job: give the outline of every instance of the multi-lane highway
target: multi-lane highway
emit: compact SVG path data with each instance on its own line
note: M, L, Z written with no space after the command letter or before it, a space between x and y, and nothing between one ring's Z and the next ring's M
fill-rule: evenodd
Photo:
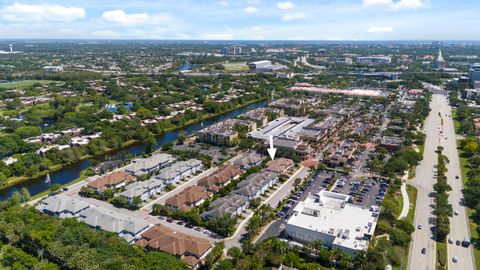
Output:
M443 154L447 156L449 160L447 173L448 181L453 190L449 194L449 199L455 211L458 211L458 215L454 215L451 219L451 229L450 238L461 241L465 238L469 238L469 232L466 215L466 209L459 204L462 194L462 183L457 150L456 149L455 134L451 115L450 108L444 95L434 93L431 104L430 103L431 111L425 122L424 129L426 136L426 140L424 154L424 158L417 168L416 176L413 184L417 187L418 192L414 225L416 229L412 236L412 243L410 247L409 266L408 268L412 270L422 269L435 269L436 261L435 246L433 224L429 224L429 219L433 217L432 211L434 210L434 198L430 195L433 191L433 186L436 182L435 175L435 166L437 162L437 155L436 151L438 146L442 146L444 149ZM448 253L449 269L475 269L471 247L465 248L454 244L448 244ZM452 259L455 255L459 260L455 264ZM422 248L426 248L426 254L421 253ZM422 229L418 229L418 225L423 225ZM455 179L458 174L459 179Z
M430 105L431 111L425 122L424 129L426 136L424 152L424 157L416 170L416 175L413 183L418 191L414 222L416 229L412 236L412 243L410 247L409 266L408 268L412 270L426 270L435 269L435 245L434 236L432 231L433 225L429 223L429 218L433 216L432 212L433 210L434 200L430 195L433 191L433 186L435 182L434 175L434 167L437 161L437 155L435 152L439 143L440 139L438 127L441 125L441 120L439 117L439 109L438 105L439 99L439 95L434 95ZM426 254L422 254L421 250L426 247ZM417 225L422 225L424 229L418 229Z
M468 224L466 208L460 204L462 196L463 185L458 152L456 146L456 138L453 121L451 117L451 110L444 96L438 96L439 101L438 104L440 113L443 119L443 131L441 135L442 139L443 153L448 158L447 169L447 176L448 182L452 189L449 193L449 200L455 213L450 220L450 233L449 238L453 240L454 244L448 244L448 259L449 265L448 269L475 269L475 266L472 247L466 248L456 244L457 240L461 242L465 239L470 239L470 234ZM452 258L455 256L458 258L458 262L453 262Z

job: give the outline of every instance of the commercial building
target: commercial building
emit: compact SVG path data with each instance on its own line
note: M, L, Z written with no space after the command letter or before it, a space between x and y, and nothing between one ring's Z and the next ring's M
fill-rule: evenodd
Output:
M151 250L166 252L179 258L192 268L196 268L208 253L212 247L212 243L204 239L191 236L178 232L172 230L164 226L157 225L142 233L142 239L135 242L137 246Z
M59 72L63 72L64 68L61 66L44 66L43 69L44 72L51 72L55 73Z
M222 146L229 146L233 144L234 140L236 140L239 136L237 131L233 130L228 126L224 126L221 122L212 125L204 129L200 130L197 134L197 141Z
M135 177L124 171L118 171L110 174L106 176L99 178L96 179L88 183L87 186L93 189L98 192L102 192L106 189L116 189L122 187L135 180Z
M474 83L475 82L480 82L480 63L476 63L472 65L469 70L469 75L470 81Z
M191 160L183 161L175 163L169 167L162 169L159 174L154 178L156 178L164 182L164 184L173 184L190 176L195 174L203 169L203 165L201 161L194 159L189 159Z
M143 175L149 173L153 173L161 169L171 165L176 159L172 155L161 153L159 154L155 154L148 158L142 158L133 160L132 164L125 167L125 171L126 171L135 176Z
M284 115L284 114L283 110L274 108L259 108L257 109L251 110L241 115L240 117L248 119L256 122L258 127L259 126L263 126L267 124L268 123L269 115L270 114L276 117L279 117Z
M262 60L260 61L252 62L248 64L250 70L260 72L274 72L285 68L284 66L272 64L272 62L268 60Z
M297 117L283 116L285 117L280 117L272 121L266 125L253 131L248 134L249 137L261 140L268 140L270 136L277 138L293 140L300 140L300 134L304 128L315 122L315 120L313 119L301 117Z
M368 244L374 233L378 217L378 212L348 203L349 195L340 194L323 190L317 194L309 196L295 207L292 216L288 219L285 229L285 233L287 237L297 242L304 243L320 240L324 246L335 249L338 248L343 251L352 254L368 248Z
M218 199L210 203L208 210L202 213L201 216L203 220L207 220L211 218L219 218L227 215L235 217L236 216L240 216L244 210L246 210L249 206L249 201L243 196L236 194L230 194L226 196Z
M285 157L297 160L306 160L312 157L313 153L313 149L309 144L299 140L281 139L274 139L273 144L274 148L277 148L277 156L281 157ZM266 150L268 146L268 142L265 142L264 149Z
M269 104L269 106L275 108L282 109L286 115L293 116L304 116L306 113L306 104L304 100L300 99L286 98L282 98L284 99L279 99L274 101Z
M236 193L244 197L249 200L257 198L266 192L267 190L278 182L278 174L268 171L265 170L249 175L246 179L238 183L236 187Z
M383 89L365 89L361 88L339 89L322 87L310 86L301 86L298 84L290 88L291 91L304 92L316 94L336 94L349 96L362 97L374 97L372 98L381 97L385 97L386 93Z
M206 189L205 187L201 186L191 186L187 187L179 193L171 197L166 200L165 204L173 209L177 209L185 212L197 207L203 203L206 199L210 198L213 194Z
M357 57L356 60L357 63L367 65L374 65L385 64L389 64L392 62L391 57L383 56L369 56L367 57Z
M466 89L465 92L465 98L468 99L473 100L477 100L480 95L480 88L478 89Z
M392 151L398 150L403 144L404 143L404 139L400 137L387 136L383 136L381 140L380 141L380 146L383 147L384 147Z

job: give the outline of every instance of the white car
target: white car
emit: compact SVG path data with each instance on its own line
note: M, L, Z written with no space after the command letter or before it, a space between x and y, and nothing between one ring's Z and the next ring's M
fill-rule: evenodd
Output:
M423 227L420 223L417 227L418 229L422 229Z
M458 215L458 211L454 211L454 214L457 215Z
M455 257L452 257L452 262L457 263L458 261L458 260L457 256L453 256Z

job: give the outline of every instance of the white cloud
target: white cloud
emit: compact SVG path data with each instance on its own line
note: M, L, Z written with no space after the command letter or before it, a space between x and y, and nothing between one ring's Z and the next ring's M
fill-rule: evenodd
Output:
M391 5L391 9L395 10L402 9L416 9L428 7L424 0L400 0L399 2L395 2L395 3Z
M368 34L369 33L379 34L386 33L392 33L394 31L392 27L386 26L377 27L379 26L374 26L367 29Z
M427 3L428 0L401 0L397 1L391 0L363 0L363 6L367 7L374 6L387 6L389 10L411 9L415 9L424 8L428 6Z
M284 10L287 10L295 8L296 5L294 3L287 1L285 2L278 2L277 4L277 8Z
M363 0L363 6L382 6L389 5L393 4L392 0Z
M126 13L122 10L112 10L110 11L105 11L102 15L102 19L108 22L120 24L131 25L148 23L150 19L149 15L145 13L136 13L128 14Z
M84 8L68 6L43 4L39 5L33 5L28 4L14 3L15 4L4 7L1 11L1 18L8 21L17 22L47 21L58 22L69 22L84 18L86 14Z
M288 13L282 16L282 21L290 21L302 19L306 18L306 15L304 13L300 12L295 12L297 13Z
M246 8L243 10L247 13L251 14L255 13L259 11L258 9L252 6L250 6Z

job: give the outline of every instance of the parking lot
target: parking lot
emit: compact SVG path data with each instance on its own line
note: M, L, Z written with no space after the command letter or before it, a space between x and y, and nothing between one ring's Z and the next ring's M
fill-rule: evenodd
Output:
M343 177L338 179L337 183L332 191L339 193L346 194L351 196L350 203L351 203L365 207L369 207L373 205L379 205L382 201L385 195L387 189L389 185L386 181L375 177L363 179L355 179L348 177Z
M280 236L284 229L286 220L290 217L295 207L299 201L303 201L309 194L313 194L318 193L321 189L326 188L329 184L333 182L338 173L332 172L322 171L312 176L299 191L292 196L287 203L278 213L279 219L270 225L265 231L258 239L257 241L262 241L262 240L272 236L276 237Z

